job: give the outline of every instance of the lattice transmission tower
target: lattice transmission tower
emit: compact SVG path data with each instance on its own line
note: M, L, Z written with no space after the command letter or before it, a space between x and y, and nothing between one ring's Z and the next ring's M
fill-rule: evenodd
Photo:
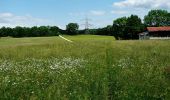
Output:
M80 24L82 25L86 28L84 29L87 30L93 25L91 24L90 23L91 19L89 19L86 15L86 18L84 20L83 18L84 24Z

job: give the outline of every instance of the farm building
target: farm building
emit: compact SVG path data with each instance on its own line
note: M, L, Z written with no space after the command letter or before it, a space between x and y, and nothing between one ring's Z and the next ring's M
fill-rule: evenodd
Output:
M147 27L147 31L142 33L139 33L139 38L140 40L145 39L170 39L170 26L165 26L167 27Z

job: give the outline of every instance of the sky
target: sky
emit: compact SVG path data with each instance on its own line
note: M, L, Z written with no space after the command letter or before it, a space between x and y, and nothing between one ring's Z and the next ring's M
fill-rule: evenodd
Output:
M79 24L80 28L84 29L85 18L89 18L89 22L91 25L90 29L91 28L96 28L103 27L108 25L112 25L113 21L117 18L125 16L129 16L132 14L138 15L142 20L146 14L152 9L164 9L170 11L170 4L169 0L0 0L0 27L4 26L8 27L23 26L29 27L36 26L43 26L41 25L49 26L47 25L53 26L57 26L65 30L65 26L70 22Z

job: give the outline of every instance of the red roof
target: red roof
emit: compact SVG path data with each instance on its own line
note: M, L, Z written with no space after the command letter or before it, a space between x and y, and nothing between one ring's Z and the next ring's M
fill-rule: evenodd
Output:
M170 31L170 26L166 26L164 27L147 27L147 29L150 33L151 32L164 31Z

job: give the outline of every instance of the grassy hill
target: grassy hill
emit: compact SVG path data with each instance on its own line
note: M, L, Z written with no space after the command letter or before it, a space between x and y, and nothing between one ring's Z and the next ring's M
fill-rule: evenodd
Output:
M0 99L20 99L29 99L33 100L40 99L51 100L55 99L60 100L90 100L88 99L97 100L117 99L119 100L140 99L138 100L153 99L161 99L170 100L170 67L170 40L158 40L136 41L115 41L114 37L108 36L101 36L81 35L79 36L64 36L74 42L72 44L58 37L49 37L27 38L1 38L0 41Z

